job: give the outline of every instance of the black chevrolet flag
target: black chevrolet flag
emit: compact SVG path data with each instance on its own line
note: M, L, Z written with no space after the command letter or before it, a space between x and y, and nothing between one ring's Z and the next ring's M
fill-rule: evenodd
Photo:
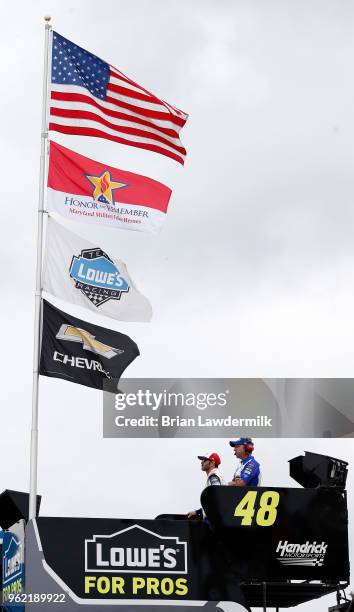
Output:
M127 335L80 320L56 308L43 299L43 327L40 366L40 374L45 376L65 379L72 382L95 388L102 389L104 379L119 379L128 365L140 354L137 345Z

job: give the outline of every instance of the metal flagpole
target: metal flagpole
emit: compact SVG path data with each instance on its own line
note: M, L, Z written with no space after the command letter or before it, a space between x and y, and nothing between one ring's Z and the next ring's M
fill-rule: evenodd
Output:
M32 404L31 444L30 453L30 484L29 507L29 519L36 518L37 478L38 438L38 404L40 337L41 333L41 303L42 281L42 264L43 230L44 200L46 163L47 153L48 123L48 97L51 57L50 53L52 36L52 27L50 23L51 17L44 17L45 23L44 65L43 78L42 111L41 142L40 167L38 210L37 233L37 251L36 274L35 305L34 336L33 369Z

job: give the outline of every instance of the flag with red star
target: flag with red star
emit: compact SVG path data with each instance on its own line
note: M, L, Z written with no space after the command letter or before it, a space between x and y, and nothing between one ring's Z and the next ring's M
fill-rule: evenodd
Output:
M161 183L147 177L118 169L90 159L56 143L51 140L50 147L47 200L47 209L70 219L105 225L116 228L149 232L155 233L161 226L166 216L171 190Z

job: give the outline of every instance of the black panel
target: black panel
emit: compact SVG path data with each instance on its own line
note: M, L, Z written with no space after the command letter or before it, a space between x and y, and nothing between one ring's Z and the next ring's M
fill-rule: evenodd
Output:
M3 529L7 529L19 520L24 519L28 522L29 510L29 497L28 493L11 490L5 490L0 496L0 524ZM37 515L38 517L41 500L41 496L37 496Z
M277 581L277 579L347 581L349 577L348 542L347 529L348 525L346 493L339 489L322 487L315 489L263 488L208 487L203 492L201 498L204 509L235 570L246 579ZM272 491L279 495L279 502L276 509L274 523L266 527L256 523L263 494L267 497ZM243 525L243 516L235 516L235 511L252 490L255 497L254 512L250 525Z
M267 605L285 607L313 599L335 590L339 582L349 582L346 493L339 489L322 487L316 489L258 488L240 488L221 486L204 489L202 500L208 521L187 521L180 515L165 515L156 520L57 518L38 518L37 522L45 559L48 564L78 597L86 599L145 599L231 601L246 605L240 584L246 596L248 605L263 605L265 588L267 593ZM278 501L272 513L263 504L270 496ZM244 508L248 524L242 524L244 516L234 509ZM114 580L121 584L122 590L112 588ZM157 585L157 592L149 590L148 583ZM251 506L245 505L250 496L253 500ZM303 583L290 583L297 580Z

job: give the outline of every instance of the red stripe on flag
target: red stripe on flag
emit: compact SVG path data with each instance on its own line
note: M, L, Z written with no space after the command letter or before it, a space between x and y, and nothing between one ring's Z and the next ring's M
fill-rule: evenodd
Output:
M150 117L153 121L154 119L169 122L177 126L181 129L185 124L186 120L179 117L173 115L169 115L165 112L156 111L136 106L129 103L110 96L107 93L106 101L117 106L146 117Z
M156 141L167 146L184 155L187 153L184 148L177 145L154 133L126 126L118 126L112 123L92 112L80 110L71 110L52 107L51 110L51 116L60 117L65 117L80 120L91 120L117 132L138 136L147 139Z
M125 96L134 98L138 100L144 101L149 103L153 103L157 105L162 105L158 99L144 93L133 90L113 83L109 81L108 89L117 93Z
M84 103L92 106L100 110L108 116L139 124L160 131L161 133L174 138L179 138L178 132L169 128L160 126L153 122L134 115L112 110L101 103L98 102L91 97L87 95L76 93L68 93L55 91L51 91L51 99L60 101Z
M148 150L167 156L184 165L184 158L156 145L144 143L138 143L116 136L114 136L100 130L92 128L84 128L76 126L65 126L49 122L49 130L53 130L58 132L67 134L88 136L97 137L110 140L116 142L127 145Z
M142 115L172 123L182 128L186 124L186 119L177 116L168 112L167 108L164 106L165 111L160 111L149 109L136 105L130 104L120 99L111 96L107 93L106 101L116 105L138 113ZM109 84L107 88L107 92L112 91L112 84Z
M114 78L118 78L131 85L141 90L141 91L155 100L155 102L159 104L167 109L170 114L172 108L173 114L175 113L179 116L184 118L185 123L188 118L188 114L174 106L158 98L153 94L140 85L130 79L121 73L119 73L117 69L110 65L110 75L114 77Z

